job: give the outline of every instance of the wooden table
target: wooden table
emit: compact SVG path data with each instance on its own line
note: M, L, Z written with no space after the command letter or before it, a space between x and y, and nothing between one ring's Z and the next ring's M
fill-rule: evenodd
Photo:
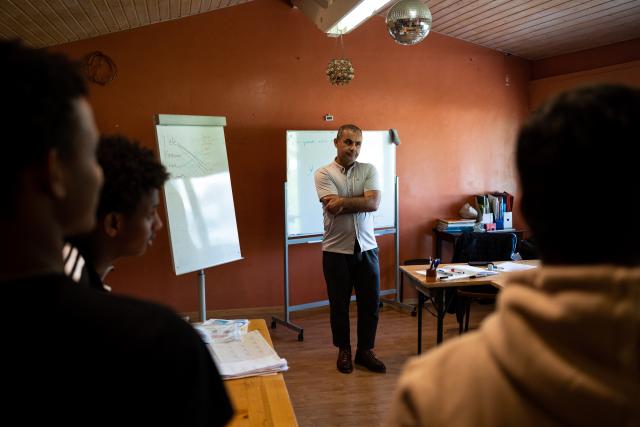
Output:
M455 280L444 281L438 280L434 282L427 282L425 275L416 274L416 271L426 269L426 265L408 265L404 266L400 266L401 274L406 274L409 279L409 283L417 290L418 296L417 316L418 318L418 354L422 353L422 314L426 297L431 297L433 301L437 319L437 344L441 344L443 337L443 322L446 311L444 296L444 290L447 288L480 285L492 285L498 288L504 287L504 282L508 277L508 273L499 273L496 275L477 278L467 278ZM539 265L539 260L529 260L516 262L528 265ZM465 262L458 264L451 264L441 265L440 268L445 267L466 266Z
M233 427L248 426L294 426L298 425L289 395L286 386L283 375L279 373L274 375L250 377L223 381L235 409L235 416L228 425ZM251 319L249 325L249 331L258 330L269 344L273 346L265 321L261 319Z

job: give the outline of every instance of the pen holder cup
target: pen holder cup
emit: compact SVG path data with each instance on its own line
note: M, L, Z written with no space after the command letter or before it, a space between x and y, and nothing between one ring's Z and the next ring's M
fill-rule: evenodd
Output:
M437 271L435 270L427 270L426 275L426 281L429 282L435 282L437 279Z
M503 220L500 219L495 221L496 227L497 230L501 230L505 229Z

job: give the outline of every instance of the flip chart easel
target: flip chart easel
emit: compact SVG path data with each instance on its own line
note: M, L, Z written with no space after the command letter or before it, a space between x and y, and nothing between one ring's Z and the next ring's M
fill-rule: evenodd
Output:
M160 114L155 116L157 140L161 161L171 175L164 185L164 196L167 213L173 265L176 275L198 271L199 306L201 321L206 321L205 286L205 269L214 266L242 259L240 248L224 133L225 117L174 115Z

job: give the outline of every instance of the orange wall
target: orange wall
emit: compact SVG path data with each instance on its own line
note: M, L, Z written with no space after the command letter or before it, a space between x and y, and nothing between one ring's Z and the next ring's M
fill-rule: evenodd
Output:
M636 86L640 86L640 38L627 41L536 61L531 64L531 75L532 79L529 86L530 96L529 101L531 110L560 92L583 85L605 83L618 83Z
M534 109L544 102L560 92L584 85L606 83L614 83L625 84L635 86L640 86L640 60L621 64L572 73L565 74L552 77L535 80L530 81L530 109Z
M346 87L331 87L324 76L326 65L336 52L336 41L325 36L300 11L279 0L258 0L249 3L205 14L64 45L56 48L76 58L98 49L113 58L118 67L118 78L106 87L92 86L91 98L102 133L122 132L155 149L153 116L159 113L227 116L226 137L243 260L207 270L207 306L212 309L282 305L283 249L283 203L282 184L285 179L285 130L290 129L335 129L339 124L353 122L366 129L397 128L402 142L397 151L397 166L400 183L400 259L423 257L433 253L431 230L436 218L454 215L470 194L495 190L517 193L513 161L513 142L518 126L528 111L528 62L434 33L418 46L398 46L387 34L383 18L375 17L344 38L344 45L357 73L354 81ZM163 232L145 257L120 261L108 281L115 291L160 301L180 311L197 310L196 273L178 277L172 271L167 232ZM292 246L290 253L291 303L299 304L326 298L322 275L320 245ZM393 237L380 237L384 289L392 286ZM334 115L336 121L327 124L321 119L326 112ZM508 73L511 85L504 85Z
M600 47L548 58L533 62L531 66L531 76L532 80L536 80L559 75L564 75L572 73L606 67L640 60L640 38Z

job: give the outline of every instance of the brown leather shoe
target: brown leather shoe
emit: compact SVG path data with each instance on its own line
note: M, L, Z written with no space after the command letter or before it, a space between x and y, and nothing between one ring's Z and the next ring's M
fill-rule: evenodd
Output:
M357 365L360 365L373 372L382 373L386 373L386 367L382 361L377 358L372 350L362 350L358 349L354 360Z
M341 373L345 373L347 374L352 372L353 370L351 347L347 347L341 348L340 347L337 362L337 368Z

